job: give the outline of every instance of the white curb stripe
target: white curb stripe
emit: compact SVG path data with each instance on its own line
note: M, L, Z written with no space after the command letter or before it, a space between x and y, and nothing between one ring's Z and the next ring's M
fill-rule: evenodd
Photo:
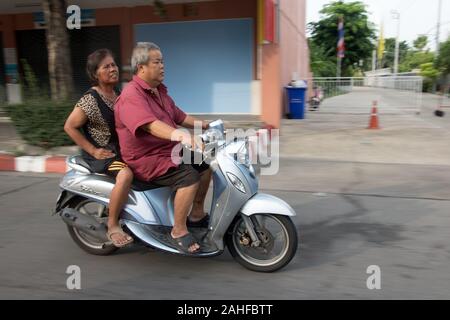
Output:
M46 161L45 160L50 156L24 156L20 157L16 157L15 160L15 170L21 172L36 172L41 173L45 172L45 165Z

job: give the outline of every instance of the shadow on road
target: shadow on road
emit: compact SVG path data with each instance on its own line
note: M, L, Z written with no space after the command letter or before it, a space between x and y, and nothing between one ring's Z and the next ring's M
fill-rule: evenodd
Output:
M334 262L361 252L371 246L385 246L406 239L400 235L403 231L403 227L398 225L390 225L377 223L361 222L347 222L335 223L328 221L326 222L319 222L301 227L299 231L300 244L296 259L300 259L300 268L305 268L320 265L327 263Z

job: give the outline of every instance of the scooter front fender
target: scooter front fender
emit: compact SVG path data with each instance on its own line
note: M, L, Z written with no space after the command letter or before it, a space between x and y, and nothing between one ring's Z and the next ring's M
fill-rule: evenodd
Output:
M265 213L282 215L289 216L295 216L296 214L290 205L281 199L271 195L262 193L257 193L244 204L240 211L243 215L250 216L256 214Z

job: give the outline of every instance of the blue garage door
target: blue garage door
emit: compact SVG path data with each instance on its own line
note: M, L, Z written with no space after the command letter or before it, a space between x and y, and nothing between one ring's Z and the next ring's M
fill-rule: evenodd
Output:
M165 83L169 89L169 93L183 110L190 113L251 113L251 84L253 72L253 24L252 19L234 19L232 20L220 20L170 23L142 24L135 25L135 42L143 41L156 43L161 47L165 62Z

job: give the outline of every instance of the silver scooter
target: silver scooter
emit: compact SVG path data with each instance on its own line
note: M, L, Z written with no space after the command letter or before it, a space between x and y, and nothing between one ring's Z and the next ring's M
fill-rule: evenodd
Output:
M189 255L201 257L211 257L223 253L226 245L234 258L241 264L251 270L263 272L273 272L287 265L297 252L297 230L290 217L297 215L285 201L267 194L258 193L258 179L253 166L249 160L249 150L248 139L225 141L223 121L217 120L210 124L209 129L201 136L205 144L204 159L208 159L213 175L213 191L208 228L193 228L189 229L201 246L200 252ZM57 200L55 213L59 214L67 225L69 233L76 244L89 253L99 255L108 255L118 249L106 238L109 197L115 182L113 178L106 175L93 173L80 156L67 157L67 163L71 170L67 172L60 183L61 192ZM129 194L128 200L120 216L122 226L134 237L136 241L157 249L175 254L186 255L173 246L169 238L174 219L174 210L173 205L174 195L169 187L156 187L150 183L135 181Z

